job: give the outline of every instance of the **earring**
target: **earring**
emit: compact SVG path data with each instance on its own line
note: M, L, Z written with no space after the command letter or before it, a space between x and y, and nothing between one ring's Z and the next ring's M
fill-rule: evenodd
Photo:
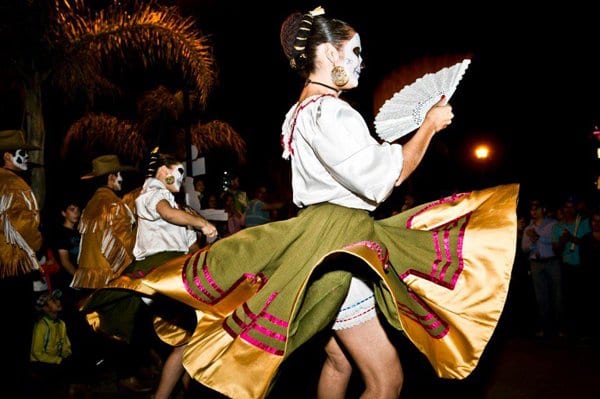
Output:
M167 175L165 178L165 182L169 185L173 184L175 181L175 177L172 175Z
M349 81L349 77L346 72L344 68L340 66L334 66L331 72L332 81L336 86L341 87L345 86Z

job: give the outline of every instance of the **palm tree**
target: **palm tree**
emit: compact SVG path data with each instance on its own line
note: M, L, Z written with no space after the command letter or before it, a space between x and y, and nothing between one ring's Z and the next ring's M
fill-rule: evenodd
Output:
M4 47L11 71L20 78L23 94L24 121L22 126L31 142L44 148L45 128L42 100L46 82L50 82L69 98L84 101L91 106L100 96L120 94L122 90L119 84L128 64L139 70L152 69L166 71L176 78L169 83L183 87L194 102L190 106L203 107L216 78L216 71L211 47L206 39L194 25L194 21L179 14L176 8L163 6L154 1L115 2L107 7L96 10L84 0L56 0L52 1L13 0L3 8L2 38L11 45ZM42 205L45 197L45 185L44 174L38 170L32 177L32 186ZM42 151L32 159L39 163L45 158Z
M61 148L61 155L64 159L85 153L88 160L104 153L114 153L135 164L139 164L157 144L169 152L175 152L181 159L186 156L180 151L185 148L185 128L180 123L183 110L182 92L171 94L162 86L142 97L138 104L138 118L134 120L124 119L105 113L88 113L73 123L67 132ZM212 151L226 151L232 153L240 163L245 163L246 144L242 137L226 121L214 120L207 123L196 121L190 126L191 143L198 149L199 154L208 154Z
M18 93L21 111L11 123L19 125L11 128L23 128L26 132L28 141L43 148L44 144L45 128L42 116L42 86L48 75L51 47L46 39L46 33L49 29L50 23L51 8L48 2L10 0L0 6L0 56L4 61L0 70L4 78L13 82L12 93ZM44 185L44 174L37 168L33 177L34 183L33 188L41 205L43 202L43 192L38 189ZM43 159L43 151L35 151L30 154L33 162L40 163ZM16 99L4 99L8 102Z

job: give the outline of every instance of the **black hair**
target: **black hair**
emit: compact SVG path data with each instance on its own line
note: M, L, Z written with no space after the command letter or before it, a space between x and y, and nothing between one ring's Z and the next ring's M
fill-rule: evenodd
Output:
M183 162L178 159L173 155L169 154L162 154L158 152L158 148L157 148L151 152L147 163L146 174L146 178L155 177L158 170L163 165L169 168L173 165L178 164Z
M59 206L59 210L62 211L66 211L67 209L70 205L74 205L81 209L80 201L76 199L71 197L66 197L68 198L62 198L60 201Z
M305 78L314 70L315 66L316 48L323 43L331 43L337 50L341 49L345 41L350 40L356 32L350 25L343 21L336 19L329 19L320 15L314 17L309 14L303 14L298 11L289 15L282 24L280 34L280 39L283 50L293 69L297 70L300 75Z

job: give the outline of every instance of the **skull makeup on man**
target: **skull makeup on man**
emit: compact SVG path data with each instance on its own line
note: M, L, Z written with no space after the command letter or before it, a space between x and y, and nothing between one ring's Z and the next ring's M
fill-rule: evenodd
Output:
M21 172L26 171L32 166L29 161L29 151L34 150L40 150L40 147L26 142L24 132L20 130L4 130L0 132L0 153L2 153L2 166L14 172Z
M11 361L11 365L3 373L4 387L19 397L28 396L20 381L27 381L27 373L31 349L32 325L27 322L35 317L33 303L32 277L40 268L36 255L42 244L42 236L39 229L40 213L35 195L21 173L27 169L27 150L40 150L39 146L27 142L23 130L0 130L0 302L11 305L5 307L4 312L5 319L13 321L14 325L4 331L7 341L11 344L5 346L3 353Z
M27 151L27 150L22 149L18 149L13 153L9 155L9 159L16 168L23 171L27 171L28 169L29 155Z

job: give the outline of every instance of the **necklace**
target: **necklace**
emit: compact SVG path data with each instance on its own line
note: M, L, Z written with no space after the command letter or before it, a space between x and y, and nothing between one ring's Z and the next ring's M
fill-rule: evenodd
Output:
M334 87L321 82L315 81L313 81L309 79L307 79L305 85L305 86L309 84L314 84L322 86L334 91L338 94L341 93L342 90L340 90Z

